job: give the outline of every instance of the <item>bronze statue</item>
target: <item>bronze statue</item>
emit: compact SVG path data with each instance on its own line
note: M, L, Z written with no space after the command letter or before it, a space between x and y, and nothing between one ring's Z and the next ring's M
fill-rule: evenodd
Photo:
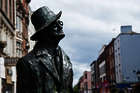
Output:
M72 87L73 77L72 63L71 63L69 58L66 54L61 48L58 44L61 39L64 38L65 35L62 29L63 29L63 22L59 20L62 13L61 11L56 15L47 7L45 6L40 8L33 13L31 17L31 20L36 30L36 32L32 37L31 35L31 40L37 41L36 42L36 44L33 50L25 56L19 60L16 66L17 68L17 93L73 93Z

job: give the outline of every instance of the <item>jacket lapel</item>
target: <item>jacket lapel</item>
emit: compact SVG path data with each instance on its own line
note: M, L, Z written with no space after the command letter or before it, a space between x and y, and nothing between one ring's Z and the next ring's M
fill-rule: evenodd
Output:
M48 53L47 49L44 49L36 51L35 55L36 53L36 57L39 61L39 66L40 64L43 68L44 66L44 68L46 71L47 72L57 81L59 80L59 76L54 64L52 56Z

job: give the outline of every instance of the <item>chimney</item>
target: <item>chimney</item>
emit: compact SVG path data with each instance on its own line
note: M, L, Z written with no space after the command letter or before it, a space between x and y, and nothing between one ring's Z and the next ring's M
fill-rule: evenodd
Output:
M120 31L121 29L121 33L132 33L132 25L127 25L125 26L121 26Z

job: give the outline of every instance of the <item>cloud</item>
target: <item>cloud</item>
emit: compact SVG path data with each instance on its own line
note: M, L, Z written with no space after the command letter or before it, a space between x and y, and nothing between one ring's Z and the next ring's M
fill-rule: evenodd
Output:
M81 77L82 76L84 71L87 70L85 71L90 71L89 65L86 64L86 62L81 64L80 62L72 61L73 65L74 77L73 85L77 84L77 83L79 79L79 77Z
M30 5L33 10L35 10L40 7L46 5L44 6L48 6L51 9L56 13L58 13L61 9L63 12L61 19L63 20L64 24L64 31L66 35L66 36L60 43L60 44L67 54L69 55L74 66L74 82L76 83L81 75L82 75L83 71L90 68L89 64L98 57L98 53L103 44L106 44L110 42L112 38L116 37L120 32L120 26L123 25L132 25L133 27L133 31L138 32L140 32L140 26L139 28L140 20L140 5L139 7L140 0L101 0L103 1L97 0L32 0Z

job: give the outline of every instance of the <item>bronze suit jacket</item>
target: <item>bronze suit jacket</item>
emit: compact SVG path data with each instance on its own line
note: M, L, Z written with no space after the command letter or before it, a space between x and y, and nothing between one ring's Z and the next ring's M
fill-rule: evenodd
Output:
M72 65L69 58L61 48L59 46L58 53L59 51L57 58L49 53L49 49L41 48L35 49L28 54L24 57L19 60L16 66L17 70L17 93L72 93L72 88L73 76Z

